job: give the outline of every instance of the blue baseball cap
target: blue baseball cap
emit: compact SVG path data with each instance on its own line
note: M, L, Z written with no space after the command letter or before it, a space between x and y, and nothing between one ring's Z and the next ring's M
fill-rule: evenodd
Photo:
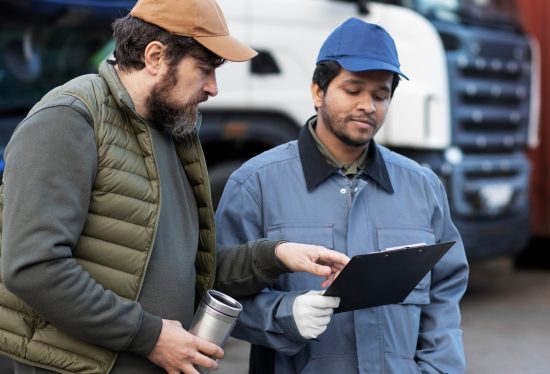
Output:
M352 72L357 72L375 70L384 70L396 73L408 80L409 79L400 69L400 65L395 44L393 39L385 29L378 25L365 22L356 18L350 18L335 29L328 37L321 47L317 60L317 64L324 61L334 61L338 63L345 69Z

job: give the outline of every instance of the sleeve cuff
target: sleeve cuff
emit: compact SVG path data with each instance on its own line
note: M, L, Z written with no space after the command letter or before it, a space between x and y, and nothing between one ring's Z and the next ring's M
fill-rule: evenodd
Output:
M128 351L145 357L148 356L155 346L159 338L162 327L162 319L144 311L143 315L141 325L134 338L127 349Z
M300 333L296 325L293 313L293 306L296 298L300 295L304 293L304 291L299 291L297 292L288 292L282 299L276 312L276 319L285 333L288 339L300 343L307 343L309 339L305 339Z
M275 282L280 275L291 272L277 257L275 250L276 246L281 243L265 239L260 241L259 241L254 250L254 264L257 270L264 278L270 282Z

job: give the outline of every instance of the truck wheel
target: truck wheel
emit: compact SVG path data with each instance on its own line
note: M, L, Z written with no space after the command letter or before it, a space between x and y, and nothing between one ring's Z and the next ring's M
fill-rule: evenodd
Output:
M209 168L209 175L211 187L211 192L214 210L216 209L224 189L226 183L232 172L241 166L244 162L244 160L232 160L218 163Z

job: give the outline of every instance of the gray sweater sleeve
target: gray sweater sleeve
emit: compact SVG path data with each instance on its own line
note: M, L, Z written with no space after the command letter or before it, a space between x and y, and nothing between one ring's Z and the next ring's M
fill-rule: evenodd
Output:
M90 194L97 171L97 153L93 130L85 111L78 110L78 102L71 107L66 102L43 109L25 120L16 130L5 151L4 196L2 251L2 276L6 287L17 295L57 328L81 340L117 351L126 350L146 356L153 347L160 333L161 319L145 312L139 303L123 299L100 285L85 271L80 267L72 256L72 250L78 241L87 217Z

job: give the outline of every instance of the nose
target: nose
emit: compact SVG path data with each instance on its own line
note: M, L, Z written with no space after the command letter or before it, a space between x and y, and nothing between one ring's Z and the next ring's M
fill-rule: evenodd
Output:
M218 91L216 75L215 71L213 71L207 76L203 89L209 96L213 97L217 95Z
M360 97L360 98L357 105L358 109L365 112L366 113L373 113L376 109L374 104L374 100L371 94L365 94Z

